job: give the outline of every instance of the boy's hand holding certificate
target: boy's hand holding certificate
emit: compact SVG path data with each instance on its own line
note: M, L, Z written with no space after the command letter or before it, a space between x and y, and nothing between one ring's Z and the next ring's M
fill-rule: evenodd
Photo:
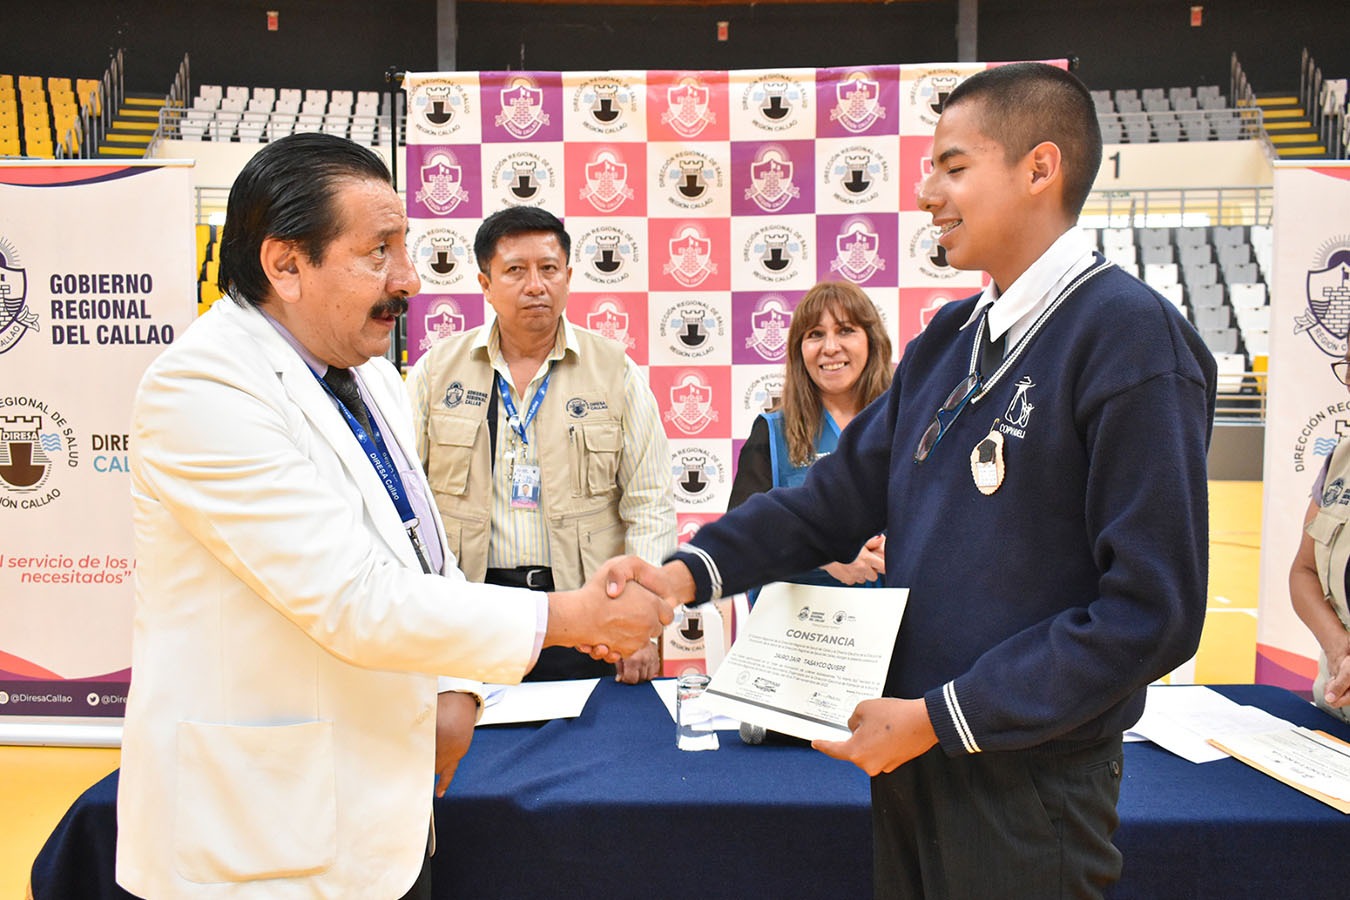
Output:
M907 601L908 588L862 589L775 583L764 587L735 643L715 673L705 696L709 707L722 714L778 732L806 739L840 740L849 737L848 720L859 702L881 696L901 618Z

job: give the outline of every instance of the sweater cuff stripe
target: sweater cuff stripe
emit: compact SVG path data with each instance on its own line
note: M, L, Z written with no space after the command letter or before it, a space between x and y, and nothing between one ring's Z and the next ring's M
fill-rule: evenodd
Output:
M949 714L967 753L978 753L982 750L978 745L961 709L956 694L954 682L947 682L943 688L943 695Z
M722 576L711 556L703 549L686 543L679 547L679 551L691 554L699 558L703 563L709 578L711 593L709 600L716 600L722 597Z

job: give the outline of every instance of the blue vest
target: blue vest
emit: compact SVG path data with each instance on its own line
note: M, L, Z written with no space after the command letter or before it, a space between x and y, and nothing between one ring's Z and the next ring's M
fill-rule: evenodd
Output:
M768 426L771 467L774 487L798 486L804 482L810 465L798 466L791 462L782 410L762 414ZM835 450L840 436L840 430L828 412L822 409L822 421L816 444L816 459L829 454ZM784 580L794 583L830 586L847 586L830 575L822 568L815 568ZM884 578L878 577L875 581L858 584L851 587L871 588L884 586Z

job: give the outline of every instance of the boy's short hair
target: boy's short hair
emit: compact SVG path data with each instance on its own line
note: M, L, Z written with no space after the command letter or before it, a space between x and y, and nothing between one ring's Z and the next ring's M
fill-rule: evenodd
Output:
M1016 162L1042 141L1051 141L1060 148L1064 175L1064 203L1066 212L1076 219L1081 210L1097 174L1102 158L1101 132L1090 93L1079 79L1063 69L1045 63L1013 63L998 66L975 74L957 86L945 101L944 109L963 103L979 102L981 107L978 115L982 131L1003 145L1008 163Z

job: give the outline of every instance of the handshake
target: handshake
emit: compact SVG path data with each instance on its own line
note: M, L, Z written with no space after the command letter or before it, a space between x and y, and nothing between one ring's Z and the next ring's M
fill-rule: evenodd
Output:
M660 636L663 627L672 622L675 608L694 598L694 582L685 565L676 561L657 568L634 555L610 559L578 590L549 593L548 622L544 646L571 646L596 658L613 663L649 647L651 640Z

